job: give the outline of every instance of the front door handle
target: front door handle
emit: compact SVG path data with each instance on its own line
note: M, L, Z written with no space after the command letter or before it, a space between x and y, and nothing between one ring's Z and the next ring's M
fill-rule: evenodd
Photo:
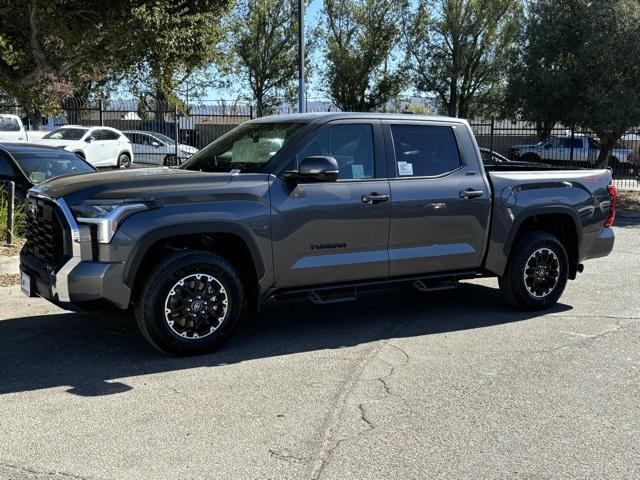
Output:
M363 195L362 198L362 202L366 204L374 204L388 201L391 197L387 194L380 194L375 192L371 192L373 193Z
M481 190L474 190L470 188L467 189L459 192L460 199L461 198L470 199L482 197L485 193Z

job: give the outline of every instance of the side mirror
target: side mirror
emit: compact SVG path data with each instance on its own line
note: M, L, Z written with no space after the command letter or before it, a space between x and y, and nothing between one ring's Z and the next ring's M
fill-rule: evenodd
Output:
M158 148L159 148L160 144L158 143L160 142L155 141L151 142L151 146Z
M550 149L552 146L552 144L550 143L548 143L544 145L545 150L546 149Z
M92 136L90 136L85 139L86 144L87 143L90 143L96 139Z
M291 171L285 172L285 179L292 182L297 183L332 182L338 180L339 170L338 164L335 158L327 156L314 156L307 157L300 163L297 171Z

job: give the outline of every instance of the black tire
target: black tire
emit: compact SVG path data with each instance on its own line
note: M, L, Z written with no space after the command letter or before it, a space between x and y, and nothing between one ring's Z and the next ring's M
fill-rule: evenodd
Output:
M207 251L195 250L178 252L170 256L161 262L147 275L135 305L135 314L138 327L145 338L155 347L162 352L175 355L196 355L213 351L225 343L231 336L246 315L247 303L241 279L236 269L224 259ZM192 297L199 287L193 288L193 278L197 274L207 277L211 276L220 287L217 293L209 298L210 303L217 296L224 296L227 302L222 319L215 318L219 323L212 332L206 332L212 325L208 322L214 317L199 308L212 309L213 305L198 308L199 314L209 316L207 321L189 318L194 313L182 314L179 318L175 312L168 313L165 307L170 307L178 292L183 289ZM204 336L194 335L196 327L189 329L187 325L181 325L185 319L189 322L196 322L205 332ZM193 303L181 299L180 304L196 307ZM186 287L177 285L183 279L190 279L185 282ZM185 312L186 308L179 307L175 310ZM201 303L208 299L203 293ZM170 325L170 318L178 319ZM180 336L190 332L190 336L186 337ZM181 327L185 331L178 331Z
M119 169L127 169L131 167L132 166L131 157L126 153L122 153L118 156L117 167Z
M178 157L174 154L168 154L170 155L166 155L163 162L164 166L171 167L176 167L180 166L181 162Z
M555 236L545 232L532 232L527 234L519 241L510 257L504 276L499 278L500 288L506 300L513 305L519 308L529 310L540 310L548 308L556 304L565 289L568 278L568 269L569 265L567 252L561 241ZM557 277L555 273L554 266L557 260ZM544 265L533 267L538 262ZM555 277L555 283L551 280ZM553 254L548 254L547 250ZM544 274L540 269L544 269Z

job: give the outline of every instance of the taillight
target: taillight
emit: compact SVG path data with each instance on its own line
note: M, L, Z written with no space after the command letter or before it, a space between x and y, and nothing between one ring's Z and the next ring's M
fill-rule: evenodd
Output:
M609 194L611 198L611 202L609 215L604 224L605 227L608 228L612 226L615 220L617 201L618 189L613 185L609 185L607 188Z

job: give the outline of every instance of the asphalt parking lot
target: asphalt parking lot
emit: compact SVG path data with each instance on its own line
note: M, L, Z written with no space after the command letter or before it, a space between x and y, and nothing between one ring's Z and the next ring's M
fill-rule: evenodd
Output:
M23 298L16 287L0 288L0 478L21 479L119 478L134 479L225 479L536 478L640 478L640 220L629 220L616 228L617 243L612 256L589 262L577 282L571 282L560 304L549 312L534 314L514 311L502 303L495 280L470 281L455 291L432 294L398 290L366 295L356 303L316 306L301 302L267 305L260 317L245 325L231 343L214 355L185 359L162 356L147 345L129 319L124 315L68 313L40 300Z

